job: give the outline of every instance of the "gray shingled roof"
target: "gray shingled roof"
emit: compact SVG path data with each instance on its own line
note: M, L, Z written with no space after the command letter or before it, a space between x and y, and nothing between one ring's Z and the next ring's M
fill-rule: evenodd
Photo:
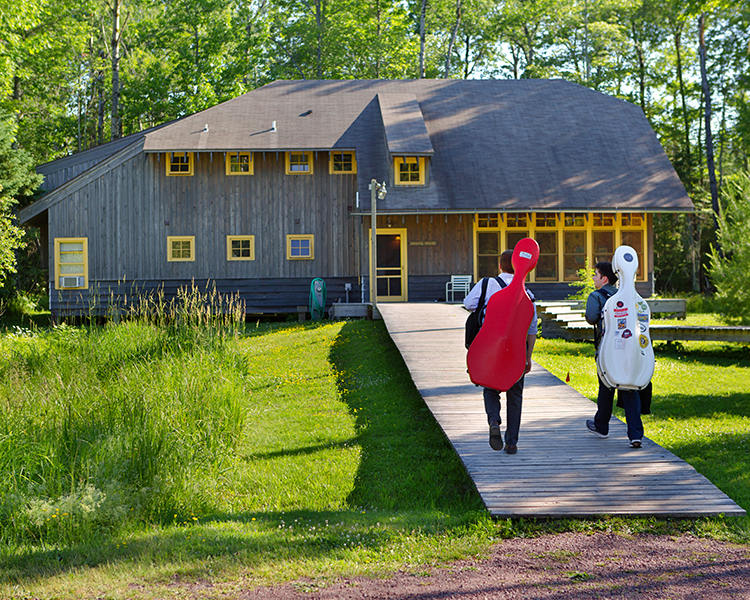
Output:
M259 151L356 149L361 209L369 209L369 181L373 178L388 183L388 195L377 204L380 212L428 212L607 210L692 211L693 206L640 107L564 80L350 80L342 81L278 81L146 134L145 152L254 150ZM394 187L391 154L400 153L431 155L427 187Z

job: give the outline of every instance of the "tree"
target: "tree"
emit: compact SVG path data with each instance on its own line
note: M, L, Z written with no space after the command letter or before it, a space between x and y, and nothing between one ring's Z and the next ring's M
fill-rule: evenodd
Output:
M715 247L711 249L709 270L711 279L717 290L717 298L722 313L731 319L741 321L745 323L750 322L750 289L747 285L746 273L750 270L750 171L733 177L723 189L724 209L718 217L719 226L718 235L722 253Z
M15 119L12 115L0 114L0 282L10 273L15 273L15 250L22 246L23 231L13 223L12 208L18 202L18 198L28 197L32 195L41 182L42 177L34 172L32 160L28 153L18 148L15 143L16 125Z

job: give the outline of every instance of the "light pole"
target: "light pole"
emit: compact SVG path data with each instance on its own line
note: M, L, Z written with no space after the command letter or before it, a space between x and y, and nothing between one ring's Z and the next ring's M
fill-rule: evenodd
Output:
M373 315L377 308L376 278L377 264L377 228L376 221L377 207L377 199L383 200L387 193L385 181L381 184L372 178L370 185L371 197L371 246L370 269L370 300L373 305Z

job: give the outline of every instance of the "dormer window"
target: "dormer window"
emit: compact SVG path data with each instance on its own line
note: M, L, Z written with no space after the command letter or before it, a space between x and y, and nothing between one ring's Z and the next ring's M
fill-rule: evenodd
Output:
M173 152L167 154L166 172L167 176L192 176L194 171L193 153L189 152Z
M421 157L398 156L394 158L394 163L395 185L425 185L426 158Z
M286 153L286 174L312 174L313 170L312 157L312 152L291 151Z
M252 152L232 152L226 154L225 164L226 166L226 175L253 175L254 170L253 157Z
M355 153L350 151L346 152L335 152L331 151L329 158L329 174L357 174L357 167Z

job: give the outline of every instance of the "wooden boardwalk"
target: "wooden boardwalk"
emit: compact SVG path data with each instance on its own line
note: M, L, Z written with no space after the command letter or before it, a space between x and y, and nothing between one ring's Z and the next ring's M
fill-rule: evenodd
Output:
M601 439L587 432L584 421L593 417L595 404L535 363L531 372L526 376L523 413L517 455L493 451L488 444L488 428L480 389L471 383L467 375L463 341L466 312L459 304L401 304L379 304L378 308L392 338L399 349L418 389L467 469L490 513L497 517L577 517L597 515L642 515L691 517L722 514L740 516L746 512L687 463L647 438L639 451L629 448L625 424L613 416L609 438Z

